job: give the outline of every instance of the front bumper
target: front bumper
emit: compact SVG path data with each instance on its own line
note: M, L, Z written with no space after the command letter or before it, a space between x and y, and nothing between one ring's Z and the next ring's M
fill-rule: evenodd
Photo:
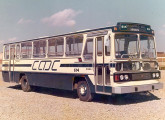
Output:
M139 92L148 91L162 89L163 87L163 83L155 83L153 84L140 85L134 86L130 86L116 87L112 87L112 93L115 94L121 94L130 93Z

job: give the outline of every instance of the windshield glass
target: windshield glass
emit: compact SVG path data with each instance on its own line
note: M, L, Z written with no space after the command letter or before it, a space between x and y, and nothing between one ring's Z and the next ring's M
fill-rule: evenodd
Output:
M154 40L153 36L141 35L140 38L141 52L142 59L143 58L155 58L156 56L155 47Z
M129 34L116 34L115 37L115 52L116 58L139 58L139 54L138 43L137 35Z

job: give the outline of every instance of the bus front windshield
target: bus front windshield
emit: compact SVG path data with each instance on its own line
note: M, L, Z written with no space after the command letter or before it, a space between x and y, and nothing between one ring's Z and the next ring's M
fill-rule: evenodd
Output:
M140 46L141 50L140 49L141 52L141 57L144 58L156 58L156 53L154 41L154 37L153 36L141 35L140 38L140 42L141 48Z
M116 53L115 51L116 58L139 58L140 54L139 53L138 45L139 47L138 43L138 39L137 35L131 34L116 34L115 37L115 49Z
M140 50L139 49L139 45L138 36L134 34L116 34L115 37L115 52L116 58L140 58L140 53L141 51L141 58L146 59L152 58L156 58L156 53L154 41L154 37L152 36L144 35L140 35Z

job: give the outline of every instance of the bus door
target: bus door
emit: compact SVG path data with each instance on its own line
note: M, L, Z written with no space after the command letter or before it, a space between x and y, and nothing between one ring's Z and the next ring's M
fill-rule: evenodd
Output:
M14 66L15 52L15 45L11 45L10 47L10 51L9 64L9 78L10 82L14 82Z
M105 45L104 36L102 37L96 37L95 42L95 88L96 92L106 92L106 91L105 87L110 85L110 72L109 65L108 63L110 59L109 60L110 52L110 48Z

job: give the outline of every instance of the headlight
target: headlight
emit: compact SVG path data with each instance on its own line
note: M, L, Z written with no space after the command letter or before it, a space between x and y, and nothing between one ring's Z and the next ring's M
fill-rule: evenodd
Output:
M156 74L154 73L153 72L152 77L155 78Z
M128 75L124 75L125 80L128 80L129 79Z
M120 75L120 80L124 80L124 76L122 75Z
M125 73L123 74L114 74L114 82L123 82L126 81L124 82L129 81L131 80L130 74Z
M159 78L160 74L159 76L159 73L156 73L156 77Z

